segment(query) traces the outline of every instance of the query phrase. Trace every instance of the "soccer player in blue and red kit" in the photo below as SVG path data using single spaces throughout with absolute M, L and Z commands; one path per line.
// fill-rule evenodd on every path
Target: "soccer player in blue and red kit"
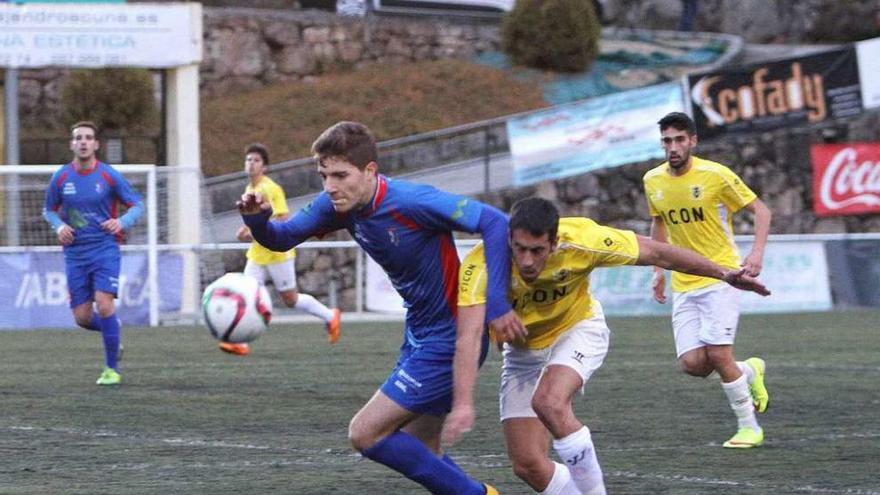
M 498 494 L 497 489 L 471 479 L 440 449 L 440 431 L 452 400 L 452 368 L 456 336 L 455 322 L 458 261 L 452 231 L 480 232 L 486 245 L 488 265 L 487 321 L 497 330 L 508 336 L 524 336 L 525 329 L 506 299 L 510 270 L 510 256 L 507 245 L 507 218 L 499 210 L 467 198 L 440 191 L 433 187 L 392 180 L 378 173 L 376 141 L 367 127 L 357 122 L 340 122 L 324 131 L 312 145 L 324 190 L 312 203 L 284 222 L 269 222 L 271 207 L 259 193 L 244 194 L 238 206 L 255 240 L 274 251 L 285 251 L 313 236 L 343 229 L 382 267 L 405 302 L 407 310 L 403 341 L 396 366 L 385 382 L 353 418 L 349 427 L 349 437 L 353 447 L 365 456 L 398 471 L 435 494 L 460 495 Z M 488 340 L 482 340 L 484 359 Z
M 102 332 L 105 354 L 105 368 L 96 383 L 100 385 L 117 385 L 122 382 L 117 366 L 120 349 L 120 323 L 116 315 L 114 300 L 118 290 L 121 257 L 119 247 L 123 233 L 133 226 L 144 211 L 141 198 L 118 171 L 97 159 L 96 153 L 99 148 L 96 124 L 84 120 L 72 126 L 71 148 L 75 158 L 55 172 L 47 188 L 43 216 L 53 228 L 63 249 L 71 308 L 76 322 L 82 328 Z M 117 219 L 120 202 L 127 207 L 127 212 Z

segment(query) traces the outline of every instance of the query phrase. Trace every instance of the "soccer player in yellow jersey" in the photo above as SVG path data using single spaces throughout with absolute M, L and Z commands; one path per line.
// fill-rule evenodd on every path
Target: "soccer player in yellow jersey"
M 254 241 L 247 226 L 243 225 L 238 230 L 237 237 L 239 241 L 252 243 L 246 254 L 247 260 L 244 273 L 252 276 L 264 284 L 270 278 L 286 306 L 300 309 L 325 321 L 330 343 L 335 344 L 339 338 L 341 314 L 340 309 L 330 309 L 312 296 L 298 291 L 296 283 L 295 262 L 295 248 L 285 252 L 274 252 Z M 271 203 L 273 214 L 272 220 L 284 220 L 290 215 L 283 189 L 265 174 L 269 163 L 268 151 L 262 144 L 257 143 L 247 146 L 245 153 L 245 170 L 250 178 L 245 193 L 259 192 Z M 238 355 L 247 355 L 250 351 L 248 344 L 220 342 L 219 347 L 225 352 Z
M 733 171 L 722 165 L 693 155 L 697 142 L 694 123 L 686 114 L 675 112 L 665 116 L 658 122 L 667 161 L 643 175 L 645 192 L 652 218 L 651 235 L 653 239 L 692 250 L 727 268 L 742 267 L 749 276 L 758 276 L 761 271 L 764 250 L 768 236 L 771 214 L 767 208 Z M 764 384 L 765 362 L 758 357 L 736 362 L 733 348 L 739 315 L 737 292 L 714 279 L 674 272 L 672 276 L 673 305 L 672 320 L 677 356 L 684 373 L 705 378 L 715 371 L 720 375 L 723 389 L 738 420 L 738 432 L 722 445 L 727 448 L 750 448 L 762 445 L 764 434 L 756 419 L 755 412 L 765 412 L 770 398 Z M 732 229 L 732 215 L 743 208 L 754 214 L 755 240 L 751 251 L 741 264 Z M 657 267 L 653 281 L 654 299 L 661 303 L 666 302 L 664 272 Z
M 495 340 L 505 340 L 500 393 L 500 414 L 508 452 L 514 472 L 537 492 L 548 495 L 605 494 L 604 482 L 589 430 L 574 414 L 571 400 L 602 363 L 608 350 L 609 334 L 601 306 L 589 293 L 589 276 L 594 268 L 621 265 L 656 265 L 725 281 L 741 289 L 767 294 L 766 287 L 743 271 L 725 268 L 693 252 L 626 231 L 602 226 L 586 218 L 560 218 L 556 207 L 548 200 L 528 197 L 513 206 L 509 226 L 513 265 L 508 296 L 529 332 L 525 338 L 511 340 L 496 334 Z M 459 272 L 457 335 L 454 363 L 454 405 L 444 425 L 443 440 L 448 445 L 458 440 L 475 422 L 473 394 L 485 317 L 486 266 L 482 245 L 478 244 L 464 259 Z M 556 452 L 564 464 L 553 462 L 548 455 L 551 442 Z

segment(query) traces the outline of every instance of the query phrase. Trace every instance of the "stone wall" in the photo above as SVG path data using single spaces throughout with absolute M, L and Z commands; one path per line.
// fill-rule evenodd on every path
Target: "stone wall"
M 742 36 L 748 43 L 765 43 L 778 42 L 807 44 L 850 41 L 880 36 L 880 1 L 876 0 L 697 0 L 698 10 L 694 27 L 695 31 L 720 32 Z M 605 0 L 606 22 L 619 27 L 672 30 L 677 28 L 682 9 L 682 0 Z
M 329 12 L 317 11 L 280 11 L 229 9 L 205 9 L 205 59 L 201 70 L 203 94 L 222 94 L 232 90 L 251 89 L 276 82 L 308 79 L 330 71 L 348 70 L 372 63 L 406 63 L 427 60 L 471 57 L 484 51 L 498 49 L 498 30 L 496 25 L 481 23 L 452 23 L 434 20 L 381 17 L 372 16 L 367 19 L 341 17 Z

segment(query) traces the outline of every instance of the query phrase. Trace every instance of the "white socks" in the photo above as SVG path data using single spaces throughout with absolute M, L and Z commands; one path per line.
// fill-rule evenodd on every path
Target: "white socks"
M 737 417 L 739 428 L 748 427 L 757 430 L 760 428 L 757 422 L 754 409 L 754 405 L 749 390 L 747 376 L 744 371 L 743 376 L 732 382 L 726 383 L 722 382 L 722 387 L 734 412 Z
M 333 317 L 332 311 L 326 306 L 309 294 L 299 293 L 297 302 L 294 308 L 302 310 L 310 314 L 320 318 L 326 322 L 329 322 Z
M 561 439 L 553 441 L 554 449 L 566 465 L 575 484 L 583 495 L 606 495 L 606 490 L 604 485 L 602 471 L 597 458 L 589 430 L 585 425 L 583 428 Z
M 570 472 L 566 466 L 554 461 L 554 474 L 545 490 L 539 493 L 539 495 L 581 495 L 581 491 L 577 487 L 572 479 Z
M 748 384 L 751 384 L 754 380 L 755 371 L 753 368 L 743 361 L 737 361 L 736 363 L 740 370 L 746 376 Z

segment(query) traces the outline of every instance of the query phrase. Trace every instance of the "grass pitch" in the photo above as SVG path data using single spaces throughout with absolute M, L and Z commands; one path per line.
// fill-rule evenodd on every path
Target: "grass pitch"
M 0 493 L 26 494 L 247 493 L 329 494 L 346 493 L 387 495 L 424 493 L 416 484 L 352 452 L 345 437 L 348 421 L 390 372 L 401 338 L 401 323 L 345 324 L 339 345 L 329 347 L 321 325 L 276 325 L 253 346 L 252 356 L 241 358 L 220 353 L 204 328 L 124 329 L 123 386 L 105 389 L 93 385 L 101 367 L 101 344 L 97 334 L 84 331 L 3 332 L 0 376 Z M 667 318 L 611 318 L 612 346 L 604 366 L 593 376 L 577 406 L 578 415 L 592 430 L 610 494 L 880 494 L 880 311 L 855 312 L 742 317 L 737 346 L 739 359 L 758 354 L 767 360 L 771 407 L 760 419 L 768 437 L 762 449 L 732 451 L 719 447 L 735 430 L 735 421 L 716 379 L 698 379 L 678 373 Z M 493 483 L 504 495 L 533 493 L 510 472 L 497 417 L 498 353 L 493 351 L 480 375 L 478 425 L 450 454 L 474 477 Z

